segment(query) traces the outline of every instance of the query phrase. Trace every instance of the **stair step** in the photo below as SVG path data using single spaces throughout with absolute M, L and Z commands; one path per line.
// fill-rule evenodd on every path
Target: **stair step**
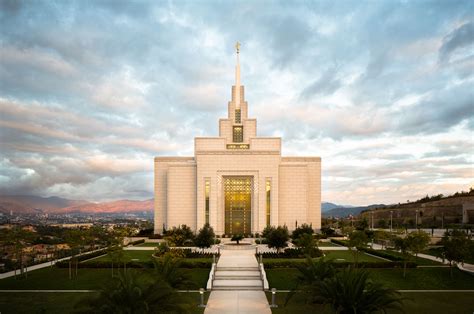
M 216 271 L 259 271 L 259 268 L 257 267 L 221 267 L 217 266 Z
M 258 276 L 249 277 L 245 277 L 227 276 L 216 276 L 214 280 L 258 280 L 262 279 Z
M 244 277 L 249 276 L 260 276 L 260 272 L 256 270 L 254 271 L 244 271 L 238 270 L 232 271 L 228 270 L 222 271 L 224 270 L 217 270 L 215 273 L 216 276 L 240 276 Z
M 241 286 L 237 287 L 213 287 L 212 291 L 213 290 L 224 291 L 260 291 L 264 289 L 262 287 L 252 286 L 244 287 L 246 286 Z
M 223 280 L 215 279 L 213 282 L 213 287 L 223 287 L 221 286 L 230 287 L 253 286 L 257 286 L 262 287 L 262 281 L 260 280 L 249 280 L 233 279 L 235 280 L 229 279 Z

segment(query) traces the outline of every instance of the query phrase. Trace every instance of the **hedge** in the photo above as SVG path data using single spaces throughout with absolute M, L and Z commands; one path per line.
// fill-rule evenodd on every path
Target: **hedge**
M 331 242 L 342 246 L 348 246 L 348 242 L 347 240 L 343 240 L 331 239 Z
M 79 263 L 78 266 L 80 268 L 112 268 L 112 265 L 115 269 L 118 266 L 123 267 L 124 263 L 117 264 L 110 261 L 93 260 L 82 263 Z M 206 261 L 188 261 L 184 259 L 180 263 L 180 268 L 212 268 L 212 260 Z M 131 261 L 126 263 L 126 268 L 153 268 L 153 261 Z M 69 268 L 69 261 L 62 261 L 57 263 L 56 262 L 56 266 L 60 268 Z
M 268 269 L 275 268 L 295 268 L 299 265 L 304 265 L 307 260 L 301 259 L 289 259 L 285 260 L 281 259 L 275 259 L 273 260 L 263 260 L 264 267 Z M 399 261 L 382 261 L 380 262 L 359 262 L 358 265 L 359 268 L 403 268 L 403 262 Z M 354 263 L 348 262 L 334 262 L 333 265 L 337 268 L 343 268 L 354 265 Z M 417 264 L 413 262 L 407 262 L 407 268 L 416 268 Z
M 359 247 L 358 250 L 373 255 L 383 258 L 388 259 L 392 261 L 403 261 L 406 260 L 402 257 L 395 255 L 392 254 L 388 251 L 379 250 L 375 250 L 371 248 Z
M 132 241 L 127 244 L 133 246 L 140 244 L 145 243 L 145 239 L 139 239 L 141 240 Z
M 287 249 L 283 251 L 278 253 L 272 252 L 268 252 L 255 254 L 256 257 L 259 258 L 259 255 L 262 255 L 263 258 L 298 258 L 305 259 L 306 257 L 305 252 L 304 254 L 303 249 L 299 248 L 295 248 L 293 249 Z M 311 257 L 319 257 L 323 255 L 321 250 L 315 248 L 314 253 Z

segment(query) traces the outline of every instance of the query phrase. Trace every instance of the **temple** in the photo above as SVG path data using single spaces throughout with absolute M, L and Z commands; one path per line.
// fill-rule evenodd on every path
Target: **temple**
M 236 43 L 237 59 L 235 73 L 235 84 L 232 88 L 232 96 L 228 106 L 228 117 L 219 120 L 219 137 L 196 137 L 194 141 L 194 157 L 155 157 L 154 164 L 155 184 L 155 197 L 154 230 L 155 234 L 162 233 L 163 229 L 186 224 L 196 231 L 207 222 L 212 226 L 217 235 L 250 234 L 260 232 L 267 226 L 285 225 L 291 230 L 304 223 L 309 224 L 315 229 L 321 228 L 321 157 L 289 157 L 281 156 L 281 137 L 257 137 L 257 120 L 248 117 L 248 106 L 240 76 L 240 44 Z

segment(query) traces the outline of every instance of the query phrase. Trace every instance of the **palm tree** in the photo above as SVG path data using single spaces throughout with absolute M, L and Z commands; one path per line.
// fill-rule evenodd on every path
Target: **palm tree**
M 343 314 L 356 313 L 372 313 L 381 312 L 386 313 L 388 309 L 403 310 L 402 303 L 402 299 L 398 291 L 388 288 L 384 288 L 381 284 L 372 282 L 369 278 L 369 273 L 365 270 L 360 270 L 348 268 L 339 272 L 333 277 L 319 282 L 315 295 L 316 299 L 321 303 L 329 305 L 337 313 Z
M 157 278 L 163 280 L 173 288 L 190 288 L 196 285 L 190 280 L 190 276 L 186 273 L 180 268 L 181 260 L 172 256 L 170 253 L 166 253 L 160 258 L 156 258 L 153 260 L 154 268 L 153 272 Z
M 127 272 L 120 272 L 119 275 L 114 277 L 113 281 L 102 289 L 97 297 L 80 302 L 76 306 L 78 313 L 107 313 L 122 314 L 145 313 L 189 313 L 189 304 L 182 299 L 177 292 L 162 280 L 155 280 L 153 283 L 146 285 L 140 282 L 136 272 L 132 271 Z

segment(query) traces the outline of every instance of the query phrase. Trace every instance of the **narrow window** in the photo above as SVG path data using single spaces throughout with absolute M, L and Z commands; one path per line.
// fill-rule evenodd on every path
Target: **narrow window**
M 271 179 L 266 179 L 266 223 L 268 227 L 270 225 L 271 203 Z
M 241 126 L 234 126 L 233 129 L 233 142 L 238 143 L 244 142 L 243 141 L 243 127 Z
M 241 109 L 236 109 L 235 112 L 235 123 L 236 123 L 240 124 L 241 122 Z
M 211 179 L 207 178 L 205 180 L 205 223 L 209 223 L 210 202 L 210 180 Z

